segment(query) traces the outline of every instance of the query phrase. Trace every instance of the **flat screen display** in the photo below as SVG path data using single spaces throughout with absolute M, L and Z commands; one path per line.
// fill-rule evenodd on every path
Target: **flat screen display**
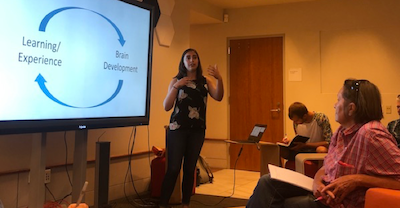
M 1 45 L 0 52 L 0 121 L 0 134 L 44 132 L 142 125 L 147 125 L 149 121 L 150 91 L 153 31 L 152 7 L 138 1 L 100 0 L 59 0 L 55 1 L 41 0 L 18 0 L 0 2 L 0 25 L 2 29 L 0 36 Z

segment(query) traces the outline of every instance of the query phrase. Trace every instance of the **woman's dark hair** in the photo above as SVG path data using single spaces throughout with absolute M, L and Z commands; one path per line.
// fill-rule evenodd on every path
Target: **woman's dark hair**
M 186 76 L 187 76 L 187 69 L 184 64 L 184 60 L 186 53 L 190 52 L 191 51 L 195 52 L 198 58 L 198 66 L 196 70 L 196 77 L 199 81 L 202 76 L 202 69 L 201 65 L 200 58 L 197 51 L 194 49 L 190 48 L 188 49 L 187 49 L 183 52 L 179 66 L 179 70 L 178 73 L 175 77 L 175 78 L 180 79 Z
M 367 80 L 363 80 L 347 79 L 344 83 L 342 95 L 345 100 L 349 102 L 353 102 L 356 106 L 355 117 L 355 123 L 366 123 L 375 120 L 380 121 L 383 117 L 381 102 L 381 95 L 379 90 L 377 86 Z
M 305 116 L 304 115 L 308 113 L 308 110 L 306 106 L 302 103 L 298 102 L 294 102 L 294 103 L 290 105 L 289 110 L 289 118 L 292 119 L 294 115 L 301 119 Z

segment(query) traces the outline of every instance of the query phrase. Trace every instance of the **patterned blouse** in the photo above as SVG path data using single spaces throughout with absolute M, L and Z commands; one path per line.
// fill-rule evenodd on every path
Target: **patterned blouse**
M 203 75 L 200 80 L 194 80 L 188 84 L 178 89 L 178 93 L 175 102 L 174 109 L 171 116 L 169 126 L 170 130 L 185 129 L 191 128 L 202 129 L 206 129 L 206 112 L 208 89 L 206 79 Z

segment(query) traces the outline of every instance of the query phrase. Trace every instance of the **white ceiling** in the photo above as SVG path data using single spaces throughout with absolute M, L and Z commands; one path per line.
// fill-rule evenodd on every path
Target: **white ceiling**
M 309 1 L 316 1 L 314 0 L 193 0 L 196 1 L 204 1 L 222 9 L 234 9 L 250 7 L 264 6 L 268 5 L 279 4 L 291 3 Z M 191 24 L 206 24 L 221 23 L 222 19 L 222 17 L 221 16 L 221 20 L 216 20 L 198 12 L 196 12 L 192 10 L 191 13 L 190 20 Z

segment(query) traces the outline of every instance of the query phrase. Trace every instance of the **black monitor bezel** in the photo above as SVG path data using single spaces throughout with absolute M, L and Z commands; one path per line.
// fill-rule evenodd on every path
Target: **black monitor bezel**
M 155 24 L 154 23 L 155 16 L 154 11 L 154 6 L 146 3 L 133 0 L 116 0 L 148 10 L 150 13 L 149 40 L 148 49 L 148 58 L 147 81 L 146 91 L 145 116 L 114 117 L 88 118 L 64 119 L 49 119 L 27 120 L 14 120 L 0 121 L 0 135 L 13 134 L 38 133 L 59 131 L 84 130 L 104 128 L 109 128 L 133 126 L 149 125 L 150 115 L 151 82 L 152 72 L 153 37 Z

